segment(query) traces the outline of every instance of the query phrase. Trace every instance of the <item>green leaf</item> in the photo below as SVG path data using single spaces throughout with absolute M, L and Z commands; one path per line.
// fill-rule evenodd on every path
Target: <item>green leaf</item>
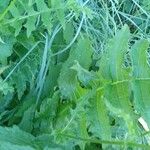
M 0 142 L 8 142 L 15 145 L 24 146 L 29 146 L 33 147 L 34 143 L 33 145 L 34 137 L 32 135 L 20 130 L 17 126 L 13 126 L 12 128 L 2 127 L 0 127 Z
M 79 125 L 80 129 L 80 133 L 83 139 L 84 138 L 89 138 L 88 132 L 87 129 L 87 119 L 86 114 L 83 113 L 80 120 L 80 127 Z M 80 145 L 81 149 L 81 150 L 85 150 L 85 146 L 87 142 L 82 141 Z
M 0 149 L 3 150 L 35 150 L 35 149 L 29 146 L 21 146 L 9 143 L 10 142 L 0 142 Z
M 2 13 L 8 5 L 10 0 L 6 0 L 1 3 L 0 4 L 0 13 Z
M 61 0 L 51 0 L 51 3 L 52 7 L 55 11 L 58 19 L 63 27 L 65 28 L 65 8 L 64 10 L 65 6 L 65 5 L 63 1 Z
M 5 95 L 7 95 L 9 93 L 13 93 L 14 92 L 14 88 L 6 82 L 2 82 L 4 81 L 0 78 L 0 86 L 1 84 L 0 88 L 0 92 L 1 92 Z
M 24 91 L 26 90 L 26 79 L 24 75 L 23 75 L 21 71 L 18 71 L 17 74 L 14 75 L 13 78 L 15 86 L 15 87 L 17 90 L 18 95 L 18 99 L 22 99 L 20 98 L 24 95 Z
M 6 43 L 0 43 L 0 61 L 1 63 L 6 65 L 7 63 L 7 57 L 11 56 L 12 52 L 13 52 L 12 47 L 13 49 L 13 45 L 15 41 L 15 40 L 12 36 L 8 36 L 4 38 L 4 42 Z
M 109 121 L 108 111 L 107 111 L 104 99 L 104 93 L 103 89 L 99 89 L 95 92 L 97 93 L 91 98 L 90 102 L 90 106 L 88 111 L 88 115 L 90 126 L 90 130 L 93 134 L 94 136 L 98 136 L 98 137 L 106 140 L 107 138 L 107 140 L 111 139 L 111 130 L 110 126 Z
M 40 107 L 39 113 L 38 111 L 36 111 L 34 121 L 34 130 L 38 130 L 36 132 L 36 134 L 42 133 L 40 134 L 46 133 L 46 134 L 50 132 L 51 132 L 53 123 L 53 120 L 57 120 L 57 116 L 56 113 L 58 112 L 59 104 L 59 92 L 56 92 L 54 93 L 52 98 L 48 98 L 44 99 Z
M 75 141 L 71 139 L 68 140 L 67 137 L 64 137 L 63 134 L 67 134 L 75 136 L 79 136 L 78 135 L 81 137 L 88 138 L 89 136 L 87 131 L 88 123 L 87 116 L 85 112 L 86 109 L 85 109 L 88 105 L 88 101 L 92 96 L 94 91 L 86 90 L 85 89 L 84 94 L 82 91 L 78 91 L 80 96 L 76 100 L 76 106 L 74 106 L 72 102 L 65 102 L 58 106 L 59 113 L 57 117 L 57 120 L 55 129 L 55 133 L 58 141 L 66 143 L 65 145 L 66 145 L 73 148 L 73 146 L 78 145 L 79 145 L 81 149 L 84 149 L 86 142 L 84 141 Z M 72 107 L 76 107 L 74 108 Z
M 3 66 L 5 67 L 0 67 L 0 75 L 9 67 L 7 66 Z
M 85 69 L 81 66 L 80 65 L 77 60 L 76 62 L 75 60 L 75 64 L 70 68 L 77 71 L 77 75 L 78 79 L 82 84 L 83 86 L 88 87 L 93 87 L 93 89 L 96 84 L 96 80 L 98 80 L 98 78 L 95 73 L 96 72 L 89 72 L 89 71 Z
M 144 9 L 148 11 L 150 10 L 150 1 L 148 0 L 144 0 L 142 1 Z
M 125 25 L 122 29 L 118 31 L 116 35 L 115 35 L 113 39 L 109 40 L 108 44 L 107 45 L 106 52 L 102 58 L 101 62 L 100 63 L 100 69 L 105 79 L 106 78 L 107 80 L 118 81 L 123 80 L 124 78 L 124 74 L 125 68 L 123 68 L 124 60 L 124 56 L 128 49 L 128 42 L 130 35 L 129 29 L 127 25 Z
M 43 89 L 42 97 L 49 96 L 47 97 L 51 97 L 54 93 L 55 88 L 57 85 L 57 79 L 58 79 L 61 67 L 61 64 L 57 65 L 55 65 L 51 63 L 49 66 L 49 73 L 46 78 L 45 81 L 45 83 Z
M 147 57 L 147 51 L 149 46 L 149 42 L 147 40 L 143 39 L 139 41 L 135 43 L 135 44 L 132 48 L 130 54 L 131 54 L 132 64 L 133 77 L 138 78 L 149 78 L 150 76 L 150 68 L 148 64 Z
M 53 137 L 47 134 L 44 134 L 40 136 L 35 137 L 32 135 L 24 131 L 20 130 L 17 126 L 12 126 L 14 127 L 0 127 L 0 135 L 1 133 L 0 140 L 0 148 L 5 146 L 11 149 L 10 145 L 11 147 L 12 145 L 12 150 L 22 150 L 26 148 L 28 150 L 38 150 L 46 148 L 44 147 L 51 148 L 62 148 L 63 150 L 63 146 L 53 143 Z
M 74 34 L 74 28 L 71 22 L 70 22 L 66 24 L 66 27 L 63 31 L 63 36 L 67 44 L 69 44 L 73 38 Z
M 24 119 L 21 121 L 26 120 L 26 114 L 32 109 L 28 109 L 35 103 L 35 97 L 33 93 L 33 91 L 28 94 L 24 96 L 26 97 L 22 98 L 22 101 L 19 102 L 21 103 L 14 108 L 15 112 L 13 113 L 9 119 L 8 125 L 11 126 L 17 122 L 17 124 L 20 123 L 22 118 Z M 32 114 L 30 120 L 28 120 L 30 125 L 30 122 L 32 119 L 32 115 L 34 114 Z M 29 127 L 31 125 L 27 126 Z
M 79 84 L 77 80 L 77 76 L 75 71 L 69 68 L 73 66 L 74 60 L 77 60 L 80 64 L 80 65 L 86 69 L 89 69 L 90 65 L 92 60 L 91 61 L 92 50 L 91 43 L 87 37 L 84 38 L 80 38 L 76 46 L 77 47 L 72 48 L 70 52 L 69 57 L 65 63 L 63 65 L 60 73 L 60 77 L 58 78 L 58 82 L 61 93 L 63 96 L 71 98 L 77 91 L 79 87 Z M 86 57 L 86 62 L 85 60 Z
M 114 38 L 108 43 L 107 51 L 105 55 L 100 64 L 101 65 L 102 65 L 101 71 L 105 80 L 108 80 L 109 84 L 104 87 L 105 91 L 105 97 L 108 102 L 109 103 L 115 108 L 121 110 L 120 114 L 116 114 L 116 112 L 113 112 L 113 109 L 108 110 L 113 113 L 117 116 L 119 116 L 123 118 L 125 122 L 129 132 L 129 138 L 134 139 L 137 134 L 137 125 L 134 124 L 135 120 L 137 122 L 135 119 L 134 113 L 131 106 L 130 98 L 131 92 L 131 88 L 129 82 L 130 77 L 129 74 L 126 74 L 126 69 L 127 68 L 123 67 L 124 61 L 124 57 L 128 49 L 128 43 L 130 32 L 129 33 L 129 29 L 126 25 L 119 31 L 118 31 Z
M 42 10 L 46 11 L 48 11 L 41 14 L 41 21 L 42 21 L 44 26 L 47 28 L 49 33 L 51 34 L 52 24 L 52 15 L 50 11 L 50 10 L 46 4 L 43 0 L 36 0 L 37 10 L 40 12 L 44 11 Z
M 19 125 L 17 126 L 21 127 L 19 128 L 25 131 L 30 133 L 32 131 L 33 127 L 33 121 L 35 113 L 35 104 L 32 104 L 34 105 L 30 105 L 32 106 L 26 110 L 23 115 L 23 117 Z
M 26 24 L 24 26 L 26 27 L 27 31 L 27 37 L 31 37 L 30 36 L 33 30 L 34 31 L 36 29 L 36 25 L 37 17 L 35 16 L 31 16 L 33 17 L 29 17 L 27 20 Z M 27 7 L 27 11 L 29 16 L 37 12 L 33 10 L 35 9 L 31 6 L 28 8 Z
M 135 80 L 132 83 L 132 87 L 134 94 L 134 104 L 136 109 L 142 116 L 146 121 L 147 122 L 149 127 L 150 127 L 150 118 L 149 114 L 150 112 L 149 108 L 150 102 L 149 103 L 150 83 L 150 79 L 149 81 L 150 73 L 150 68 L 147 61 L 147 56 L 146 54 L 149 46 L 149 42 L 146 40 L 144 39 L 137 42 L 136 42 L 131 51 L 132 67 L 132 74 Z
M 20 32 L 22 28 L 23 20 L 19 20 L 15 22 L 10 23 L 12 24 L 10 25 L 15 28 L 15 36 L 17 36 Z M 13 17 L 15 18 L 19 18 L 20 17 L 22 12 L 20 12 L 20 11 L 15 4 L 12 4 L 10 9 L 9 10 Z

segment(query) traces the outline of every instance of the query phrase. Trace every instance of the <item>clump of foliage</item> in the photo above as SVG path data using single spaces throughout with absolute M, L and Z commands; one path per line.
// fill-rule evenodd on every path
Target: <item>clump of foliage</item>
M 102 149 L 106 150 L 135 149 L 149 149 L 150 139 L 149 133 L 150 123 L 150 104 L 149 100 L 150 94 L 149 42 L 149 16 L 150 6 L 148 1 L 144 0 L 140 1 L 132 0 L 85 0 L 28 0 L 6 0 L 0 2 L 0 150 L 52 150 L 56 149 L 65 150 L 73 149 L 78 150 Z M 139 118 L 143 118 L 144 122 L 139 121 Z

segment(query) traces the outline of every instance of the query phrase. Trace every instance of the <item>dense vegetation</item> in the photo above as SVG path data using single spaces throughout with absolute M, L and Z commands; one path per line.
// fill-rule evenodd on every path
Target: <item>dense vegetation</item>
M 149 55 L 150 21 L 150 0 L 0 0 L 0 150 L 102 150 L 145 150 L 150 149 L 150 137 L 149 133 L 150 123 L 150 61 Z

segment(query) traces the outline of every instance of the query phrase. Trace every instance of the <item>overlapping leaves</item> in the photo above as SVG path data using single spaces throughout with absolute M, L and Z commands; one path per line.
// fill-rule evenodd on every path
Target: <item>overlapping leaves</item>
M 0 100 L 0 125 L 13 127 L 0 127 L 0 149 L 45 149 L 75 149 L 79 146 L 82 150 L 95 147 L 101 144 L 103 149 L 122 149 L 125 147 L 149 147 L 148 145 L 142 145 L 142 142 L 149 143 L 148 137 L 141 138 L 143 129 L 138 123 L 138 117 L 142 117 L 150 128 L 149 105 L 149 90 L 150 70 L 147 58 L 147 51 L 149 47 L 149 42 L 145 39 L 140 39 L 133 44 L 130 43 L 130 32 L 127 25 L 123 26 L 121 30 L 116 31 L 116 35 L 111 39 L 109 39 L 105 47 L 105 50 L 97 64 L 98 69 L 92 69 L 96 67 L 93 63 L 93 50 L 94 52 L 93 42 L 82 28 L 83 22 L 88 24 L 88 17 L 83 17 L 81 28 L 78 23 L 81 15 L 81 9 L 84 13 L 89 10 L 73 0 L 66 1 L 52 0 L 45 1 L 43 0 L 31 0 L 27 1 L 21 0 L 9 2 L 7 1 L 0 5 L 1 11 L 0 20 L 1 32 L 0 39 Z M 42 78 L 44 84 L 40 100 L 41 103 L 37 109 L 36 103 L 37 96 L 35 93 L 35 87 L 42 85 L 37 80 L 38 70 L 44 70 L 45 78 Z M 68 46 L 76 31 L 79 25 L 80 31 L 74 41 L 65 52 L 59 54 L 58 50 Z M 44 47 L 49 41 L 45 41 L 45 32 L 46 30 L 48 39 L 53 41 L 47 48 L 48 52 L 45 61 L 42 58 Z M 131 62 L 131 66 L 125 67 L 125 57 L 128 52 Z M 56 37 L 52 40 L 52 32 L 58 27 Z M 68 19 L 75 16 L 75 20 L 71 21 Z M 40 69 L 41 64 L 47 65 Z M 51 53 L 58 52 L 58 56 Z M 89 30 L 87 25 L 86 31 Z M 96 146 L 92 143 L 97 143 Z

